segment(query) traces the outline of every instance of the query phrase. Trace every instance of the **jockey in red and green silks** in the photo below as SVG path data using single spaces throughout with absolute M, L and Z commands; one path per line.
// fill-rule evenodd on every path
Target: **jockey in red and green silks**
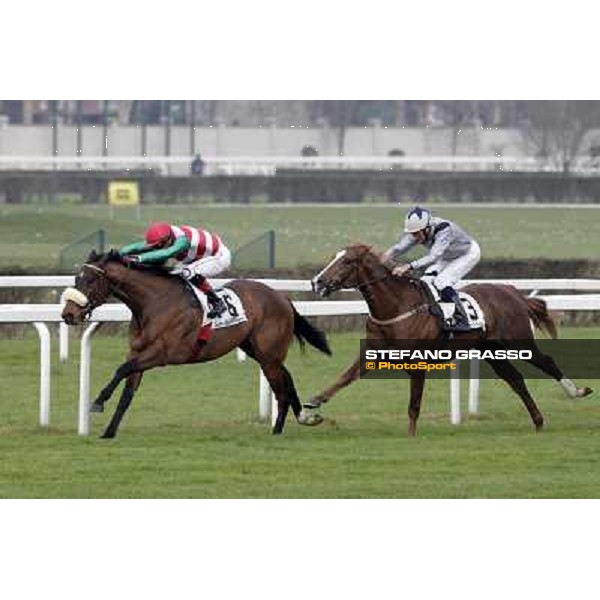
M 151 223 L 145 234 L 145 241 L 129 244 L 120 250 L 120 254 L 129 261 L 155 265 L 163 264 L 171 258 L 178 262 L 170 273 L 180 275 L 205 293 L 210 304 L 210 310 L 207 317 L 211 319 L 218 317 L 227 309 L 224 302 L 217 296 L 207 278 L 218 275 L 229 267 L 231 262 L 231 253 L 218 235 L 202 229 L 183 225 L 177 226 L 166 223 Z

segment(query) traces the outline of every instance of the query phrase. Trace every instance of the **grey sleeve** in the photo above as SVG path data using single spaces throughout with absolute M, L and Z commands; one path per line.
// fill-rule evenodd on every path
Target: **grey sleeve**
M 438 258 L 440 258 L 447 248 L 452 240 L 453 236 L 451 227 L 444 230 L 438 233 L 435 241 L 427 255 L 411 263 L 412 268 L 417 269 L 428 266 L 436 262 Z
M 407 234 L 402 236 L 398 242 L 392 246 L 389 250 L 393 259 L 398 257 L 403 254 L 416 245 L 416 242 L 411 234 Z

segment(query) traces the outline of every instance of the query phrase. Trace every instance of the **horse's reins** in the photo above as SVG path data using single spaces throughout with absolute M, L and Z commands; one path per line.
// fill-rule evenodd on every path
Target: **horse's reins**
M 429 308 L 429 304 L 425 303 L 416 306 L 393 318 L 385 320 L 380 320 L 375 318 L 369 313 L 369 317 L 374 323 L 381 326 L 390 325 L 407 319 Z M 392 272 L 387 268 L 383 277 L 378 277 L 364 283 L 358 284 L 355 286 L 360 290 L 369 287 L 379 282 L 384 281 L 392 275 Z M 360 261 L 367 251 L 360 255 L 354 258 L 355 266 L 357 274 L 358 276 L 358 268 Z M 339 283 L 342 284 L 349 277 L 347 276 Z

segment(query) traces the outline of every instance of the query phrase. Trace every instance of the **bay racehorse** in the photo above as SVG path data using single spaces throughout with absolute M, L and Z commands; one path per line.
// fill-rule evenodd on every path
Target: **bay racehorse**
M 337 253 L 335 257 L 312 281 L 313 291 L 324 296 L 341 289 L 359 289 L 367 303 L 370 313 L 366 323 L 366 338 L 390 340 L 437 340 L 446 335 L 424 282 L 409 276 L 394 277 L 391 271 L 367 245 L 352 245 Z M 461 290 L 473 296 L 480 306 L 485 316 L 485 331 L 477 330 L 454 334 L 457 340 L 479 340 L 487 345 L 501 344 L 501 340 L 529 340 L 527 347 L 532 350 L 531 364 L 556 380 L 570 397 L 583 397 L 593 392 L 589 387 L 578 387 L 564 375 L 551 357 L 542 353 L 535 343 L 530 322 L 549 333 L 553 338 L 557 337 L 556 325 L 549 314 L 545 302 L 538 298 L 527 298 L 512 285 L 472 284 Z M 522 375 L 509 360 L 490 360 L 490 364 L 498 376 L 505 381 L 522 400 L 537 430 L 543 428 L 543 417 L 529 392 Z M 338 379 L 335 384 L 313 397 L 304 406 L 308 408 L 316 408 L 328 401 L 340 390 L 355 381 L 361 374 L 361 363 L 359 357 Z M 410 370 L 410 393 L 408 434 L 414 436 L 420 411 L 425 379 L 425 371 Z
M 65 293 L 66 302 L 62 314 L 63 320 L 70 325 L 79 324 L 112 295 L 127 305 L 132 313 L 129 331 L 129 353 L 126 361 L 117 368 L 113 378 L 100 393 L 90 408 L 92 412 L 102 412 L 105 403 L 123 379 L 126 383 L 114 414 L 102 437 L 111 438 L 115 436 L 122 418 L 128 408 L 145 372 L 157 366 L 204 362 L 213 360 L 238 347 L 258 362 L 277 399 L 278 411 L 273 433 L 281 435 L 290 405 L 299 423 L 306 425 L 318 424 L 318 418 L 303 411 L 292 377 L 284 365 L 290 343 L 295 335 L 303 347 L 305 341 L 324 353 L 331 354 L 326 336 L 296 311 L 289 298 L 261 283 L 249 280 L 233 280 L 225 286 L 238 294 L 246 313 L 247 321 L 231 327 L 216 329 L 208 340 L 198 341 L 198 335 L 203 319 L 202 309 L 185 281 L 155 267 L 144 267 L 125 262 L 117 251 L 102 255 L 92 254 L 75 279 L 75 286 Z

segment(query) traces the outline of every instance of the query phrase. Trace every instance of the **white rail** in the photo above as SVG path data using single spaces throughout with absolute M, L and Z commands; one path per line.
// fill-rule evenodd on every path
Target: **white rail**
M 535 290 L 536 294 L 543 290 L 600 291 L 600 279 L 518 279 L 512 280 L 506 279 L 487 279 L 485 280 L 465 280 L 456 287 L 463 287 L 470 284 L 484 283 L 501 284 L 510 284 L 521 290 Z M 58 275 L 54 276 L 41 275 L 37 276 L 0 276 L 0 288 L 35 288 L 39 287 L 52 288 L 63 288 L 74 285 L 75 276 L 69 275 Z M 279 291 L 294 292 L 311 292 L 311 284 L 309 280 L 257 279 L 261 282 Z M 69 340 L 67 326 L 61 323 L 59 327 L 59 356 L 62 363 L 68 359 Z M 226 283 L 232 279 L 214 279 L 213 283 L 218 286 Z M 583 310 L 587 309 L 585 305 L 586 299 L 582 297 L 579 301 Z M 244 356 L 240 349 L 238 356 L 242 361 Z M 562 307 L 553 306 L 552 309 L 562 309 Z
M 400 167 L 431 170 L 470 170 L 483 171 L 490 170 L 543 172 L 562 172 L 562 166 L 556 161 L 527 157 L 505 156 L 335 156 L 306 157 L 288 156 L 203 156 L 204 174 L 255 174 L 273 176 L 277 169 L 301 169 L 305 170 L 348 169 L 386 170 Z M 140 168 L 154 170 L 168 175 L 172 167 L 180 173 L 190 173 L 193 157 L 188 155 L 170 156 L 16 156 L 0 155 L 0 169 L 34 169 L 50 170 L 73 169 L 120 170 Z M 570 172 L 597 173 L 600 165 L 600 161 L 580 156 L 572 162 Z
M 33 323 L 38 331 L 40 338 L 41 371 L 40 376 L 40 424 L 45 427 L 50 423 L 50 338 L 46 322 L 62 322 L 61 316 L 62 308 L 60 304 L 38 304 L 36 305 L 0 305 L 0 323 Z M 78 431 L 79 435 L 87 435 L 89 431 L 89 402 L 91 355 L 91 337 L 99 322 L 128 322 L 131 318 L 131 312 L 124 304 L 108 304 L 95 309 L 91 316 L 91 323 L 82 336 L 80 367 L 80 385 Z M 295 301 L 294 305 L 299 312 L 306 316 L 328 316 L 362 314 L 369 313 L 365 301 Z M 568 310 L 600 310 L 600 294 L 583 294 L 579 295 L 558 295 L 540 296 L 548 302 L 549 309 Z M 455 377 L 451 382 L 451 423 L 460 423 L 459 382 Z M 476 413 L 479 382 L 477 374 L 471 370 L 471 380 L 469 390 L 469 410 Z M 267 416 L 269 392 L 266 382 L 261 374 L 259 401 L 259 411 L 262 416 Z M 271 419 L 275 416 L 274 400 L 271 393 Z
M 503 284 L 512 285 L 521 290 L 539 290 L 600 291 L 600 279 L 584 278 L 573 279 L 560 278 L 556 279 L 494 279 L 464 280 L 457 287 L 462 287 L 472 284 Z M 61 288 L 74 285 L 75 276 L 69 275 L 39 275 L 37 276 L 0 276 L 0 288 Z M 307 292 L 311 291 L 311 285 L 309 280 L 288 279 L 256 279 L 260 282 L 280 291 L 290 291 Z M 222 285 L 232 280 L 231 278 L 225 279 L 221 278 L 211 280 L 214 285 Z

